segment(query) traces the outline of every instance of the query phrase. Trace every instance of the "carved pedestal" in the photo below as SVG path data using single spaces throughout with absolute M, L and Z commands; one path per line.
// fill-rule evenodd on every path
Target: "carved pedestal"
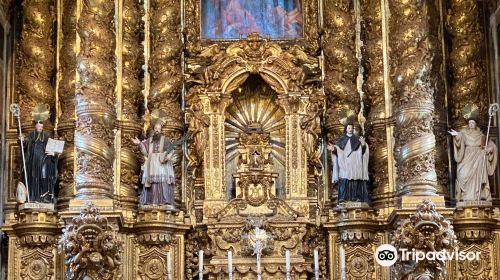
M 151 279 L 185 279 L 184 240 L 184 234 L 189 228 L 184 221 L 184 213 L 171 211 L 161 206 L 144 206 L 138 210 L 138 221 L 134 227 L 136 231 L 136 235 L 131 253 L 136 256 L 134 263 L 134 279 L 148 280 Z
M 9 239 L 8 251 L 9 265 L 7 269 L 7 280 L 22 279 L 52 279 L 55 275 L 55 264 L 56 260 L 55 247 L 55 242 L 58 232 L 57 217 L 54 210 L 25 208 L 18 213 L 15 220 L 7 221 L 3 229 Z
M 465 252 L 473 252 L 480 253 L 480 260 L 476 261 L 455 261 L 451 263 L 451 269 L 450 278 L 457 279 L 472 277 L 471 279 L 495 279 L 492 265 L 499 256 L 498 250 L 495 246 L 495 239 L 494 228 L 497 222 L 493 215 L 493 210 L 491 204 L 479 201 L 477 202 L 460 203 L 455 211 L 453 224 L 458 240 L 458 249 Z
M 379 276 L 380 272 L 376 273 L 376 266 L 373 255 L 377 246 L 381 244 L 384 236 L 377 234 L 378 223 L 376 220 L 376 213 L 366 203 L 348 202 L 341 207 L 330 210 L 329 217 L 329 221 L 324 225 L 328 229 L 329 239 L 329 259 L 330 279 L 386 279 Z

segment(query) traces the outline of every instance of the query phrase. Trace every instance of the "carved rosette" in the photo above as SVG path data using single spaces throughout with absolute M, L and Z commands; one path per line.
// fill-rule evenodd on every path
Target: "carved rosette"
M 113 190 L 114 132 L 116 116 L 115 107 L 115 83 L 116 79 L 115 66 L 115 51 L 114 16 L 115 6 L 113 1 L 101 0 L 90 0 L 83 5 L 77 26 L 77 31 L 80 38 L 80 51 L 77 57 L 77 69 L 79 77 L 76 87 L 76 104 L 77 126 L 75 134 L 76 156 L 76 175 L 75 182 L 78 199 L 101 198 L 112 198 Z
M 108 221 L 91 202 L 87 202 L 81 209 L 80 214 L 67 223 L 58 244 L 59 252 L 64 254 L 64 261 L 66 266 L 65 279 L 73 280 L 88 279 L 110 279 L 117 280 L 122 278 L 120 270 L 121 262 L 121 256 L 123 249 L 123 243 L 118 237 L 116 232 Z
M 139 179 L 140 167 L 140 154 L 138 148 L 131 140 L 141 133 L 143 127 L 142 120 L 139 115 L 139 109 L 143 102 L 141 75 L 141 67 L 144 61 L 142 39 L 142 30 L 144 26 L 142 21 L 143 9 L 139 1 L 129 0 L 123 1 L 122 25 L 123 34 L 122 37 L 122 74 L 121 93 L 122 97 L 121 112 L 121 137 L 120 160 L 120 188 L 119 192 L 120 200 L 126 205 L 133 208 L 138 199 L 137 191 Z
M 140 234 L 137 238 L 137 242 L 139 250 L 138 269 L 138 274 L 141 280 L 163 279 L 167 279 L 168 273 L 168 253 L 171 253 L 171 267 L 172 271 L 176 269 L 175 257 L 175 253 L 173 249 L 174 241 L 172 238 L 171 233 L 151 232 Z
M 351 0 L 344 1 L 326 0 L 323 6 L 324 10 L 323 20 L 324 22 L 324 30 L 322 47 L 324 54 L 324 68 L 325 73 L 324 84 L 325 94 L 327 102 L 326 125 L 328 132 L 328 138 L 331 140 L 335 139 L 343 132 L 343 128 L 339 121 L 341 119 L 340 114 L 340 110 L 346 107 L 358 113 L 360 108 L 360 98 L 357 92 L 356 83 L 358 72 L 358 62 L 356 57 L 355 26 L 355 21 L 354 2 Z
M 388 158 L 387 139 L 387 134 L 386 129 L 389 124 L 385 108 L 384 79 L 384 75 L 382 27 L 382 14 L 380 1 L 376 0 L 363 0 L 361 3 L 363 21 L 362 30 L 363 45 L 362 52 L 363 57 L 366 61 L 364 67 L 366 75 L 363 85 L 363 90 L 366 97 L 365 104 L 368 109 L 368 117 L 367 138 L 370 145 L 370 172 L 373 177 L 372 182 L 374 187 L 373 192 L 375 197 L 379 196 L 389 190 Z
M 23 10 L 23 17 L 20 38 L 17 46 L 16 69 L 16 93 L 19 99 L 19 103 L 21 110 L 21 118 L 23 131 L 33 130 L 33 126 L 31 112 L 36 105 L 44 103 L 50 105 L 52 113 L 54 108 L 55 93 L 51 81 L 53 74 L 55 63 L 54 47 L 52 38 L 54 30 L 54 25 L 55 17 L 54 8 L 55 2 L 52 0 L 28 0 L 22 2 Z M 50 131 L 53 127 L 49 119 L 45 123 L 45 129 Z
M 394 235 L 392 243 L 397 249 L 406 249 L 411 252 L 414 249 L 423 253 L 441 251 L 441 250 L 454 251 L 457 244 L 457 239 L 450 221 L 437 212 L 435 203 L 425 199 L 419 206 L 418 204 L 416 213 L 400 223 Z M 430 260 L 425 259 L 419 262 L 412 260 L 403 261 L 400 258 L 392 268 L 393 272 L 398 280 L 407 277 L 411 279 L 442 279 L 441 277 L 445 277 L 447 269 L 443 260 Z
M 396 127 L 394 131 L 395 143 L 395 148 L 394 152 L 397 163 L 397 188 L 401 195 L 412 195 L 423 196 L 436 194 L 437 175 L 435 169 L 435 158 L 434 153 L 436 142 L 433 131 L 434 127 L 434 95 L 436 91 L 433 76 L 433 65 L 437 49 L 429 21 L 429 17 L 435 13 L 431 12 L 436 7 L 428 1 L 411 0 L 409 1 L 389 1 L 389 6 L 391 13 L 389 24 L 391 56 L 391 76 L 393 88 L 392 99 L 395 112 Z
M 75 111 L 76 56 L 75 50 L 76 48 L 76 0 L 66 0 L 62 2 L 62 9 L 58 12 L 62 13 L 62 21 L 61 28 L 62 38 L 59 53 L 59 70 L 60 74 L 59 81 L 59 114 L 57 130 L 58 134 L 65 142 L 64 150 L 58 161 L 60 184 L 59 182 L 58 202 L 59 206 L 68 202 L 74 196 L 74 157 Z
M 465 125 L 465 121 L 462 116 L 462 110 L 467 103 L 471 102 L 479 106 L 480 110 L 480 121 L 484 123 L 486 114 L 488 98 L 486 84 L 486 75 L 484 41 L 484 33 L 478 11 L 480 3 L 474 0 L 453 0 L 448 2 L 447 26 L 447 31 L 451 36 L 451 51 L 449 54 L 449 59 L 453 81 L 451 85 L 452 122 L 453 126 L 458 127 Z
M 181 136 L 183 129 L 183 115 L 181 105 L 181 96 L 183 84 L 183 73 L 181 57 L 183 48 L 182 37 L 180 26 L 181 20 L 181 2 L 177 0 L 152 0 L 150 3 L 150 29 L 151 51 L 149 61 L 148 61 L 151 86 L 147 101 L 149 112 L 151 112 L 155 109 L 164 109 L 168 114 L 168 118 L 163 128 L 170 139 L 176 139 Z M 175 200 L 180 202 L 182 193 L 181 186 L 181 160 L 177 160 L 174 164 L 175 173 L 177 178 L 177 184 L 175 192 Z M 181 148 L 178 148 L 178 159 L 182 158 Z

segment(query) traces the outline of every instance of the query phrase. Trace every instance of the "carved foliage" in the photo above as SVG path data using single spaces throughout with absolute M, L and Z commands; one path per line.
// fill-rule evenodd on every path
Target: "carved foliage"
M 113 148 L 114 144 L 115 104 L 115 84 L 116 80 L 115 65 L 115 38 L 113 21 L 115 8 L 113 1 L 95 0 L 89 0 L 84 3 L 77 25 L 77 31 L 80 38 L 80 51 L 77 57 L 77 70 L 79 77 L 76 87 L 76 104 L 77 126 L 75 133 L 75 138 L 77 167 L 75 180 L 78 196 L 110 197 L 112 192 L 113 175 L 112 171 L 114 157 Z
M 34 280 L 51 279 L 54 273 L 54 258 L 53 249 L 50 245 L 45 247 L 41 247 L 29 248 L 24 249 L 21 256 L 21 269 L 20 273 L 21 279 L 26 280 Z
M 433 132 L 433 123 L 435 84 L 433 76 L 433 67 L 435 60 L 435 54 L 438 50 L 436 43 L 435 33 L 431 30 L 429 19 L 436 7 L 429 1 L 410 0 L 412 1 L 390 1 L 391 18 L 389 22 L 391 57 L 391 77 L 394 88 L 392 95 L 393 104 L 397 112 L 395 133 L 395 152 L 398 170 L 398 187 L 407 189 L 406 191 L 419 195 L 435 194 L 436 176 L 434 165 L 434 156 L 435 140 Z M 428 160 L 429 164 L 428 168 L 424 168 L 417 172 L 407 170 L 422 160 Z M 426 185 L 426 187 L 413 191 L 411 185 Z
M 123 249 L 122 241 L 118 239 L 114 230 L 108 222 L 106 217 L 101 215 L 98 209 L 88 201 L 82 208 L 79 216 L 73 218 L 71 222 L 67 224 L 63 230 L 63 234 L 59 242 L 59 251 L 65 254 L 66 274 L 66 279 L 75 280 L 82 280 L 89 276 L 92 279 L 121 279 L 120 271 L 121 259 L 120 255 Z
M 451 87 L 452 111 L 452 121 L 455 126 L 460 125 L 465 125 L 461 112 L 463 108 L 467 103 L 472 102 L 478 105 L 481 112 L 479 116 L 486 116 L 487 104 L 486 77 L 483 28 L 481 24 L 478 10 L 480 3 L 473 0 L 453 0 L 448 2 L 448 12 L 446 24 L 446 30 L 451 35 L 452 41 L 449 57 L 453 82 Z
M 408 219 L 403 221 L 396 230 L 392 243 L 395 247 L 400 249 L 404 248 L 410 251 L 414 249 L 425 253 L 431 251 L 454 250 L 457 244 L 457 239 L 450 221 L 446 219 L 436 211 L 436 205 L 429 200 L 425 200 L 417 206 L 417 212 Z M 422 276 L 427 275 L 433 275 L 434 279 L 440 279 L 446 275 L 446 268 L 444 262 L 440 260 L 431 261 L 425 260 L 416 263 L 409 261 L 402 262 L 400 259 L 393 268 L 393 272 L 401 279 L 401 277 L 413 277 L 417 279 Z
M 199 250 L 204 250 L 204 255 L 209 258 L 212 254 L 211 244 L 212 243 L 210 238 L 205 227 L 198 226 L 193 229 L 189 232 L 187 234 L 185 249 L 185 258 L 186 262 L 185 273 L 186 279 L 193 279 L 197 275 L 199 258 L 198 259 L 198 254 Z

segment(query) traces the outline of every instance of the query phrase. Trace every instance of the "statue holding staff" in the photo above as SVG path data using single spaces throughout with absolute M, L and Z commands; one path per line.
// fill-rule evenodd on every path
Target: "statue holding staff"
M 28 202 L 34 202 L 53 203 L 54 193 L 58 175 L 57 169 L 58 157 L 56 153 L 47 149 L 47 145 L 50 139 L 49 133 L 43 130 L 43 124 L 50 116 L 50 108 L 46 103 L 35 107 L 32 113 L 32 116 L 35 123 L 35 130 L 25 136 L 20 133 L 20 137 L 25 165 L 24 169 L 26 177 L 25 180 L 25 186 L 27 186 Z
M 338 204 L 349 201 L 354 202 L 369 202 L 368 191 L 369 177 L 368 172 L 369 150 L 368 145 L 363 137 L 358 137 L 355 133 L 354 121 L 355 119 L 353 110 L 348 110 L 344 113 L 345 117 L 340 121 L 344 126 L 344 133 L 340 138 L 336 140 L 335 144 L 330 142 L 326 148 L 332 153 L 332 162 L 333 168 L 332 179 L 332 183 L 338 183 Z
M 457 201 L 478 201 L 480 200 L 491 201 L 491 195 L 488 176 L 492 176 L 495 171 L 497 163 L 497 148 L 494 142 L 488 139 L 489 133 L 489 123 L 488 128 L 488 134 L 486 137 L 477 125 L 478 113 L 478 107 L 474 104 L 467 104 L 464 109 L 464 117 L 467 121 L 467 127 L 458 132 L 452 129 L 449 132 L 453 137 L 454 158 L 458 164 L 456 178 L 456 197 Z M 498 109 L 498 104 L 492 104 L 489 111 L 491 124 L 491 119 Z

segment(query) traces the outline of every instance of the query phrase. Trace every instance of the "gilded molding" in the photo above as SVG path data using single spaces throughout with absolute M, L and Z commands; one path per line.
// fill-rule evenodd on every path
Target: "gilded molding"
M 410 0 L 412 1 L 389 1 L 391 16 L 389 22 L 391 57 L 391 76 L 393 88 L 392 100 L 395 111 L 396 126 L 394 131 L 395 143 L 394 153 L 397 163 L 397 189 L 401 195 L 435 195 L 437 182 L 434 153 L 435 146 L 434 125 L 434 95 L 436 91 L 432 74 L 432 67 L 435 59 L 436 45 L 429 21 L 429 17 L 435 7 L 428 1 Z
M 77 70 L 79 77 L 76 87 L 76 110 L 77 122 L 75 134 L 76 158 L 76 197 L 80 199 L 97 198 L 111 198 L 113 193 L 114 130 L 116 117 L 115 106 L 115 83 L 116 79 L 115 64 L 115 44 L 114 25 L 115 5 L 113 1 L 101 0 L 89 0 L 84 3 L 77 25 L 77 31 L 80 38 L 80 51 L 77 57 Z

